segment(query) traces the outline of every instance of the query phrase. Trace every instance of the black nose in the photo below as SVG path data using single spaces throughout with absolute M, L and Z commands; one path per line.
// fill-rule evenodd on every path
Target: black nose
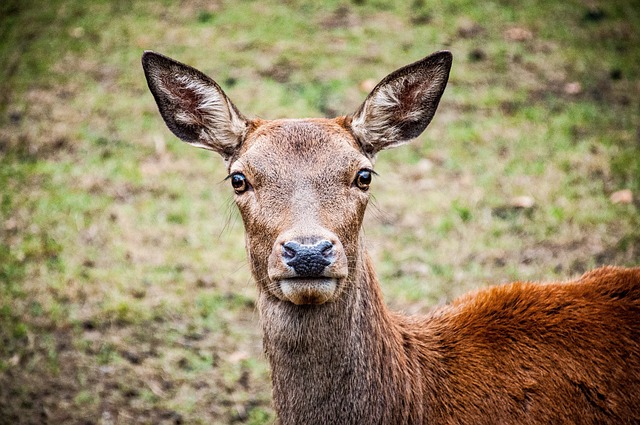
M 282 254 L 285 264 L 293 268 L 299 277 L 321 277 L 325 268 L 334 262 L 334 255 L 333 244 L 327 240 L 322 240 L 314 244 L 307 245 L 292 241 L 284 243 L 282 247 Z

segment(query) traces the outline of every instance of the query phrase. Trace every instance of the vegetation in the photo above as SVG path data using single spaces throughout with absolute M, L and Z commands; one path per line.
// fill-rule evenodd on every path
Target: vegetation
M 376 0 L 207 1 L 10 0 L 0 3 L 0 424 L 188 424 L 273 423 L 268 370 L 261 348 L 254 289 L 245 260 L 242 225 L 233 205 L 222 162 L 210 153 L 185 146 L 167 131 L 146 86 L 139 61 L 143 49 L 156 50 L 199 68 L 216 79 L 244 113 L 267 118 L 340 115 L 355 110 L 373 84 L 397 68 L 445 47 L 455 54 L 452 75 L 438 113 L 426 134 L 409 146 L 380 154 L 365 231 L 389 305 L 416 314 L 478 286 L 513 280 L 568 279 L 600 264 L 639 265 L 640 249 L 640 10 L 629 1 L 525 0 L 412 2 Z

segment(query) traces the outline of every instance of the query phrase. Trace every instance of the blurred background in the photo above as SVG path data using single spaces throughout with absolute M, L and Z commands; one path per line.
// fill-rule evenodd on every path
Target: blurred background
M 216 155 L 184 145 L 165 128 L 145 83 L 139 59 L 144 49 L 153 49 L 196 67 L 214 78 L 245 115 L 266 118 L 340 115 L 352 112 L 376 83 L 393 70 L 443 48 L 453 51 L 455 65 L 438 112 L 426 133 L 410 145 L 380 154 L 364 231 L 381 279 L 387 303 L 397 310 L 418 314 L 474 288 L 514 280 L 566 280 L 600 264 L 639 265 L 640 253 L 640 8 L 637 0 L 489 0 L 428 0 L 144 1 L 4 0 L 0 5 L 0 424 L 272 424 L 268 370 L 262 351 L 254 289 L 245 258 L 241 220 L 235 210 L 222 161 Z

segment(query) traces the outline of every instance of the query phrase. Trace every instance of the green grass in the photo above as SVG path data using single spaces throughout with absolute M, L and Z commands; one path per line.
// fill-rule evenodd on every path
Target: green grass
M 567 2 L 543 1 L 444 2 L 363 0 L 303 1 L 138 2 L 53 0 L 49 2 L 9 0 L 0 6 L 0 417 L 12 423 L 70 423 L 273 423 L 268 370 L 261 349 L 254 290 L 245 259 L 241 221 L 233 206 L 222 163 L 216 156 L 183 145 L 164 126 L 145 83 L 139 61 L 143 49 L 157 50 L 200 69 L 215 78 L 244 113 L 265 118 L 337 115 L 353 111 L 367 94 L 360 86 L 436 50 L 448 48 L 454 55 L 454 67 L 440 109 L 426 134 L 408 146 L 380 154 L 365 230 L 388 304 L 397 309 L 421 313 L 472 288 L 517 279 L 567 279 L 599 264 L 640 264 L 640 67 L 640 11 L 625 1 Z M 612 204 L 611 193 L 631 189 L 635 200 L 630 204 Z M 523 195 L 535 201 L 531 208 L 516 208 L 512 200 Z

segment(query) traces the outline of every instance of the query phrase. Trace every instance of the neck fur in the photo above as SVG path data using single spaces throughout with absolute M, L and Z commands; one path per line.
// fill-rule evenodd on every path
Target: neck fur
M 282 424 L 328 424 L 422 423 L 421 409 L 414 406 L 422 398 L 420 381 L 415 379 L 419 373 L 417 359 L 407 353 L 406 338 L 399 323 L 392 318 L 383 302 L 378 281 L 367 254 L 361 257 L 359 270 L 347 284 L 347 290 L 338 301 L 316 306 L 299 306 L 272 298 L 263 292 L 260 295 L 260 308 L 265 351 L 271 365 L 274 404 Z

